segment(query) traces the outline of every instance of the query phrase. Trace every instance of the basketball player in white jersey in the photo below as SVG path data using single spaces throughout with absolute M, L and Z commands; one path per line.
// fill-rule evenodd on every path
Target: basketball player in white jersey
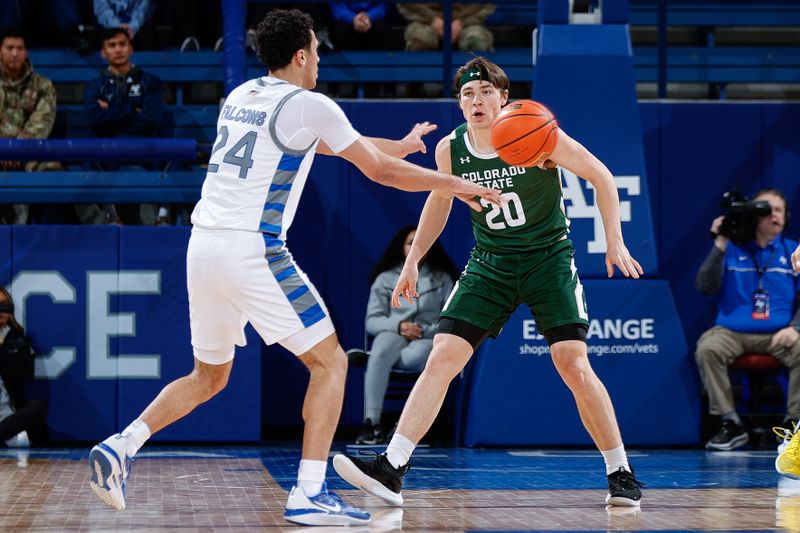
M 316 86 L 319 58 L 311 18 L 297 10 L 272 10 L 257 28 L 258 57 L 269 67 L 270 75 L 245 82 L 229 95 L 218 119 L 218 136 L 214 145 L 200 199 L 192 215 L 193 228 L 187 252 L 187 276 L 192 344 L 195 361 L 194 372 L 167 385 L 145 411 L 121 433 L 112 436 L 93 448 L 90 454 L 91 487 L 109 507 L 125 509 L 125 483 L 130 471 L 130 460 L 152 434 L 181 418 L 225 388 L 232 367 L 235 345 L 244 346 L 243 326 L 249 321 L 267 344 L 278 343 L 298 356 L 311 373 L 303 409 L 305 425 L 297 485 L 291 489 L 284 516 L 288 521 L 308 525 L 347 525 L 369 523 L 370 515 L 348 505 L 326 487 L 325 475 L 329 450 L 342 407 L 347 364 L 327 310 L 318 293 L 287 250 L 285 240 L 315 154 L 338 155 L 353 163 L 372 181 L 407 191 L 443 190 L 452 192 L 480 211 L 479 203 L 470 199 L 479 196 L 499 205 L 500 193 L 456 177 L 416 166 L 395 157 L 425 149 L 421 137 L 434 127 L 420 123 L 401 141 L 364 138 L 355 131 L 338 105 L 325 96 L 308 91 Z

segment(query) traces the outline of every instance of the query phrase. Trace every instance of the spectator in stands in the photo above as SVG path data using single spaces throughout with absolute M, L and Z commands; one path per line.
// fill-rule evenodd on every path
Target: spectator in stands
M 40 399 L 26 400 L 25 385 L 34 378 L 34 353 L 31 341 L 20 324 L 15 319 L 13 301 L 7 290 L 0 286 L 0 443 L 10 447 L 28 447 L 31 441 L 40 445 L 47 437 L 46 421 L 48 408 L 46 400 Z
M 139 49 L 156 49 L 156 39 L 154 29 L 147 24 L 153 11 L 153 0 L 94 0 L 94 12 L 100 26 L 106 29 L 121 28 L 128 32 L 130 40 L 135 43 Z
M 451 39 L 453 44 L 463 51 L 488 51 L 493 49 L 494 36 L 483 24 L 486 18 L 494 12 L 495 8 L 493 4 L 456 4 L 452 5 Z M 444 34 L 444 25 L 442 4 L 408 4 L 400 3 L 396 5 L 398 10 L 409 23 L 405 31 L 405 37 L 406 49 L 412 51 L 434 50 L 438 49 Z
M 386 21 L 387 11 L 387 4 L 382 2 L 359 2 L 345 3 L 331 3 L 331 9 L 335 21 L 333 42 L 338 49 L 351 50 L 365 49 L 370 50 L 386 50 L 390 48 L 389 27 Z
M 419 267 L 418 296 L 414 306 L 398 308 L 391 307 L 391 296 L 416 233 L 414 225 L 401 228 L 393 237 L 370 275 L 371 285 L 365 324 L 367 334 L 374 338 L 369 349 L 365 381 L 365 416 L 362 429 L 356 440 L 356 444 L 379 444 L 384 442 L 385 434 L 381 426 L 382 409 L 391 371 L 395 368 L 410 371 L 422 371 L 431 351 L 439 315 L 458 275 L 456 267 L 436 240 Z
M 792 270 L 791 254 L 798 243 L 781 235 L 789 217 L 784 194 L 774 189 L 763 189 L 756 194 L 755 199 L 768 201 L 772 209 L 771 214 L 758 218 L 754 239 L 738 246 L 719 231 L 725 216 L 716 217 L 710 231 L 716 235 L 711 251 L 697 273 L 696 288 L 704 294 L 720 294 L 717 317 L 714 326 L 703 334 L 698 341 L 695 356 L 708 397 L 710 414 L 722 416 L 722 427 L 705 445 L 710 450 L 731 450 L 748 443 L 749 437 L 735 409 L 728 367 L 740 356 L 748 352 L 767 353 L 777 358 L 790 369 L 786 422 L 795 421 L 800 414 L 800 311 L 797 307 L 798 277 Z
M 0 138 L 9 139 L 45 139 L 49 137 L 55 120 L 56 108 L 56 92 L 50 80 L 34 72 L 28 56 L 24 37 L 20 30 L 8 29 L 0 37 Z M 42 162 L 0 161 L 0 170 L 7 171 L 23 170 L 27 172 L 62 169 L 57 162 Z M 28 220 L 28 207 L 24 205 L 0 205 L 0 218 L 3 222 L 23 224 Z
M 108 63 L 108 69 L 98 77 L 88 83 L 84 95 L 85 107 L 90 126 L 95 136 L 106 138 L 158 137 L 162 130 L 162 120 L 165 110 L 163 99 L 163 86 L 159 78 L 135 66 L 131 61 L 133 48 L 129 34 L 123 27 L 106 30 L 102 38 L 101 55 Z M 143 221 L 139 214 L 139 206 L 132 204 L 119 204 L 116 210 L 123 224 L 139 224 Z M 129 168 L 142 168 L 143 162 L 133 162 L 124 164 Z M 102 167 L 106 170 L 119 169 L 120 165 Z M 143 218 L 155 221 L 155 214 Z
M 12 29 L 25 28 L 25 32 L 49 44 L 51 40 L 49 36 L 51 26 L 55 26 L 60 36 L 66 39 L 73 50 L 81 54 L 87 54 L 91 52 L 91 45 L 89 37 L 80 18 L 77 0 L 0 0 L 0 32 Z

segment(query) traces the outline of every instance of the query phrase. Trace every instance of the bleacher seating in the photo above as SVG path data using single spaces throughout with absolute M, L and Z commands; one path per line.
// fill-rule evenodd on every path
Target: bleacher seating
M 670 46 L 667 51 L 667 81 L 697 83 L 800 83 L 800 47 L 753 46 L 723 47 L 714 45 L 711 36 L 704 46 Z M 453 74 L 443 72 L 444 59 L 441 52 L 408 53 L 403 51 L 371 52 L 337 52 L 323 55 L 320 67 L 320 82 L 353 83 L 389 82 L 442 82 Z M 223 54 L 211 52 L 166 52 L 137 52 L 134 58 L 136 64 L 157 75 L 175 89 L 175 129 L 202 142 L 211 142 L 214 136 L 213 121 L 205 120 L 204 115 L 211 112 L 211 106 L 181 108 L 184 102 L 184 86 L 188 83 L 213 82 L 221 83 L 223 79 Z M 667 0 L 667 25 L 709 28 L 737 26 L 800 26 L 800 4 L 796 2 L 740 2 Z M 66 51 L 31 51 L 31 58 L 37 70 L 57 83 L 80 83 L 94 77 L 105 64 L 99 57 L 83 58 Z M 486 23 L 495 27 L 535 27 L 537 13 L 536 2 L 516 3 L 501 1 Z M 525 46 L 499 49 L 488 55 L 506 69 L 512 80 L 531 80 L 533 70 L 531 48 Z M 638 82 L 657 82 L 658 48 L 653 46 L 638 46 L 634 43 L 636 78 Z M 658 4 L 657 0 L 632 0 L 630 6 L 630 22 L 632 26 L 656 26 Z M 247 60 L 247 77 L 262 75 L 265 68 L 249 53 Z M 453 52 L 451 64 L 457 66 L 469 59 L 469 54 Z M 70 115 L 68 130 L 83 133 L 82 124 L 74 124 Z M 78 109 L 66 108 L 68 115 Z
M 717 83 L 800 83 L 800 48 L 710 47 L 670 47 L 667 52 L 667 81 L 674 82 Z M 348 51 L 324 54 L 320 66 L 319 82 L 344 82 L 359 83 L 382 82 L 440 82 L 453 74 L 445 76 L 442 70 L 443 57 L 441 52 L 411 52 L 397 51 L 381 52 Z M 181 95 L 181 84 L 189 82 L 223 82 L 222 54 L 211 52 L 184 54 L 173 52 L 137 54 L 136 61 L 139 66 L 157 74 L 166 82 L 176 84 L 176 94 Z M 90 61 L 68 52 L 33 51 L 31 56 L 37 71 L 56 82 L 83 83 L 98 72 Z M 214 125 L 217 111 L 214 106 L 181 105 L 182 98 L 176 96 L 176 106 L 171 108 L 174 114 L 175 135 L 195 138 L 200 142 L 210 143 L 215 136 Z M 531 80 L 533 71 L 532 51 L 528 48 L 509 48 L 485 54 L 504 68 L 512 80 Z M 658 47 L 638 46 L 633 48 L 637 82 L 657 82 Z M 88 135 L 88 128 L 81 116 L 81 106 L 59 107 L 59 112 L 67 114 L 68 134 L 81 137 Z M 263 76 L 264 68 L 254 56 L 248 56 L 247 77 Z M 457 66 L 467 61 L 471 55 L 454 51 L 451 64 Z
M 705 83 L 800 83 L 800 49 L 792 48 L 703 47 L 672 47 L 667 49 L 667 81 L 672 82 Z M 634 62 L 636 69 L 636 80 L 642 82 L 653 82 L 657 80 L 658 60 L 658 51 L 656 47 L 635 47 L 634 52 Z
M 737 2 L 719 2 L 707 1 L 703 2 L 675 1 L 667 0 L 667 25 L 672 26 L 791 26 L 800 25 L 800 4 L 793 2 L 770 2 L 754 1 L 749 3 Z M 657 26 L 658 1 L 654 0 L 631 0 L 629 8 L 629 21 L 631 25 L 644 26 Z
M 785 84 L 800 83 L 800 47 L 778 46 L 767 43 L 756 46 L 714 46 L 713 28 L 737 26 L 800 26 L 800 2 L 731 2 L 667 0 L 667 26 L 691 26 L 702 28 L 708 37 L 704 46 L 670 46 L 667 50 L 666 80 L 671 83 L 712 84 L 721 87 L 728 83 Z M 168 87 L 169 103 L 167 107 L 169 129 L 165 136 L 196 139 L 201 151 L 207 153 L 216 136 L 216 120 L 219 110 L 217 103 L 189 104 L 188 87 L 200 84 L 218 84 L 220 95 L 224 76 L 223 53 L 209 51 L 182 53 L 172 50 L 157 52 L 136 52 L 134 60 L 137 65 L 159 76 Z M 470 59 L 470 54 L 453 52 L 450 63 L 452 72 L 444 72 L 445 57 L 442 52 L 412 52 L 396 51 L 375 52 L 338 51 L 322 55 L 319 82 L 357 84 L 387 82 L 401 83 L 418 82 L 439 83 L 450 79 L 456 67 Z M 58 84 L 83 85 L 105 67 L 105 62 L 97 55 L 82 57 L 65 50 L 30 50 L 30 57 L 37 71 Z M 528 81 L 533 79 L 533 53 L 529 46 L 499 49 L 486 55 L 502 66 L 514 81 Z M 499 2 L 496 11 L 487 22 L 492 27 L 534 28 L 536 21 L 536 4 Z M 59 105 L 53 137 L 83 138 L 91 136 L 82 104 Z M 653 83 L 658 81 L 658 47 L 640 46 L 634 42 L 634 60 L 637 83 Z M 632 26 L 656 26 L 658 0 L 631 0 L 630 21 Z M 247 77 L 263 75 L 265 69 L 251 52 L 247 55 Z M 84 177 L 85 191 L 90 191 L 89 181 L 100 185 L 99 176 L 77 173 Z M 152 184 L 165 183 L 157 172 L 146 177 Z M 185 183 L 197 184 L 203 170 L 198 169 Z M 52 176 L 53 191 L 57 191 L 65 176 Z M 184 198 L 180 185 L 169 194 Z M 11 185 L 16 178 L 7 179 L 3 177 L 5 185 Z

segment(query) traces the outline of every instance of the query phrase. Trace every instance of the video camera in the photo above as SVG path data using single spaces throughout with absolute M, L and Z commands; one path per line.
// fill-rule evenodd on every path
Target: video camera
M 750 200 L 738 189 L 734 189 L 723 194 L 720 202 L 720 206 L 725 217 L 719 229 L 719 234 L 729 238 L 738 246 L 755 239 L 755 233 L 759 218 L 770 215 L 772 211 L 770 203 L 765 200 Z

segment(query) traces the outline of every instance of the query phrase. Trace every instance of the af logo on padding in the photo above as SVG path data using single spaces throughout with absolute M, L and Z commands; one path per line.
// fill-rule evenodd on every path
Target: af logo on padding
M 602 218 L 597 203 L 589 204 L 579 177 L 567 169 L 561 168 L 563 200 L 566 204 L 566 216 L 570 219 L 593 219 L 593 236 L 587 242 L 587 252 L 591 254 L 605 254 L 607 247 Z M 614 176 L 615 183 L 618 191 L 625 191 L 627 196 L 639 196 L 641 192 L 640 183 L 641 177 L 637 175 L 631 176 Z M 622 222 L 628 222 L 632 221 L 631 210 L 631 201 L 620 199 L 620 217 Z M 588 189 L 593 189 L 592 184 L 587 182 Z

